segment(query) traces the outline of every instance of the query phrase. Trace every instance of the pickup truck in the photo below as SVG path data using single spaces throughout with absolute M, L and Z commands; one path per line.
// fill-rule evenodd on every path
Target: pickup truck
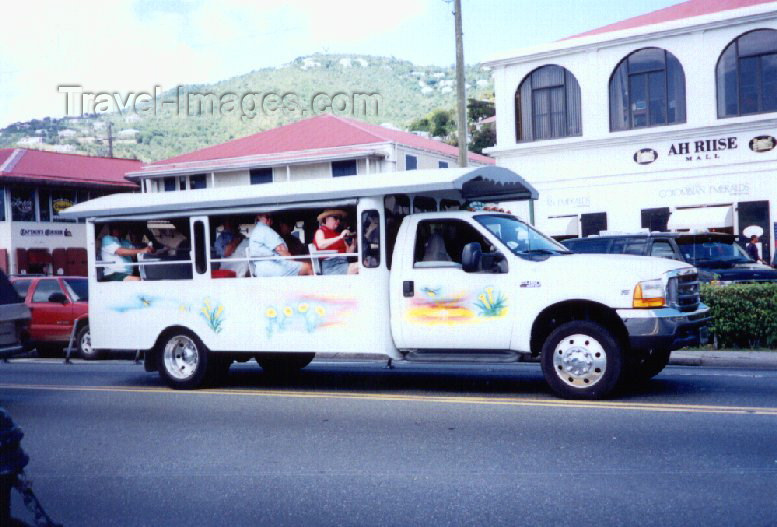
M 767 265 L 753 261 L 735 240 L 735 235 L 710 232 L 692 233 L 666 232 L 651 232 L 648 233 L 602 235 L 568 239 L 561 242 L 570 250 L 577 253 L 626 254 L 661 257 L 689 263 L 698 269 L 699 281 L 703 283 L 715 282 L 722 284 L 762 282 L 777 282 L 777 271 Z

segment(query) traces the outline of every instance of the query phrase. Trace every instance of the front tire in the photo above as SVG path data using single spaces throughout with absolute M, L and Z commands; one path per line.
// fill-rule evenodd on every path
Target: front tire
M 82 326 L 77 333 L 76 340 L 77 351 L 84 360 L 95 360 L 100 358 L 100 352 L 93 347 L 91 343 L 91 335 L 88 323 L 82 325 Z
M 606 397 L 618 384 L 623 366 L 622 348 L 612 334 L 599 324 L 588 321 L 572 321 L 560 325 L 546 339 L 542 349 L 541 363 L 544 376 L 553 391 L 561 397 L 569 399 L 601 399 Z
M 157 363 L 160 376 L 168 386 L 174 389 L 194 389 L 203 385 L 207 377 L 208 369 L 209 352 L 200 339 L 193 333 L 185 329 L 179 329 L 169 332 L 160 340 L 157 351 L 158 355 Z

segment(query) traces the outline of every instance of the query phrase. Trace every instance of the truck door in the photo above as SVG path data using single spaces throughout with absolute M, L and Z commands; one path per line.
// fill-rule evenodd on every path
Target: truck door
M 401 256 L 392 269 L 392 312 L 395 343 L 401 349 L 467 349 L 504 350 L 509 348 L 512 329 L 512 317 L 508 315 L 516 308 L 511 303 L 510 277 L 507 273 L 507 261 L 502 262 L 501 268 L 469 274 L 462 269 L 462 250 L 470 241 L 479 243 L 483 252 L 488 253 L 494 249 L 487 236 L 466 221 L 458 219 L 420 220 L 405 237 L 404 242 L 410 244 L 394 254 Z

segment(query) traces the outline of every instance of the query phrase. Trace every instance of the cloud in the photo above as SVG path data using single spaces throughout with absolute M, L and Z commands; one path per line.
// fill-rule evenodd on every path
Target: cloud
M 424 15 L 432 0 L 329 0 L 244 1 L 222 0 L 218 2 L 157 0 L 120 1 L 108 2 L 93 0 L 66 2 L 53 0 L 38 2 L 11 2 L 4 9 L 4 28 L 0 35 L 0 49 L 11 50 L 0 56 L 0 125 L 13 121 L 64 113 L 64 95 L 57 92 L 57 85 L 79 84 L 89 91 L 149 91 L 157 84 L 166 89 L 180 83 L 212 82 L 265 66 L 279 64 L 295 57 L 330 47 L 358 51 L 360 44 L 398 30 L 408 21 Z

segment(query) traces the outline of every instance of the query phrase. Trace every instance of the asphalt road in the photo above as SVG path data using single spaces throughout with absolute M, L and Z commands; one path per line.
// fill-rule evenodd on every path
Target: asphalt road
M 722 525 L 777 525 L 777 371 L 700 368 L 671 366 L 641 390 L 620 394 L 617 400 L 591 403 L 561 401 L 548 393 L 537 364 L 469 367 L 403 364 L 389 371 L 379 363 L 314 362 L 299 377 L 284 381 L 267 377 L 254 362 L 234 367 L 223 387 L 179 393 L 165 388 L 157 377 L 128 362 L 77 363 L 67 366 L 55 361 L 31 360 L 0 364 L 0 403 L 26 432 L 22 445 L 31 458 L 26 471 L 45 508 L 55 520 L 69 526 L 288 525 L 301 526 L 526 525 Z M 13 515 L 31 521 L 20 500 L 14 498 Z

